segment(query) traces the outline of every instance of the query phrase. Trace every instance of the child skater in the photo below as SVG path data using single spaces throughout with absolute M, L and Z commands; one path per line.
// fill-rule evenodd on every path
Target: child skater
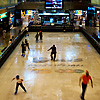
M 19 84 L 25 92 L 27 92 L 25 88 L 22 83 L 23 81 L 24 80 L 20 78 L 18 74 L 16 77 L 12 79 L 12 82 L 15 78 L 17 81 L 16 86 L 16 90 L 14 94 L 16 95 L 18 90 Z

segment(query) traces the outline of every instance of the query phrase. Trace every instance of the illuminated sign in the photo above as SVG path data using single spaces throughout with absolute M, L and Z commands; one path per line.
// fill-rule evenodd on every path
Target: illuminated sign
M 35 10 L 26 10 L 25 14 L 28 15 L 32 15 L 37 11 Z
M 95 12 L 95 7 L 88 7 L 88 10 L 94 10 Z
M 3 18 L 7 17 L 7 12 L 0 14 L 0 19 Z
M 69 13 L 39 13 L 39 15 L 69 15 Z
M 75 10 L 75 15 L 82 15 L 82 10 Z
M 46 6 L 44 7 L 47 9 L 62 9 L 62 0 L 46 0 L 45 3 Z

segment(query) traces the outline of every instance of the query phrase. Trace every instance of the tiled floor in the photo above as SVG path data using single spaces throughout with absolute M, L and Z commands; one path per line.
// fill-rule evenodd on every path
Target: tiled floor
M 8 59 L 1 68 L 0 71 L 0 100 L 80 100 L 81 88 L 80 86 L 79 88 L 79 79 L 82 74 L 85 74 L 85 70 L 89 71 L 94 83 L 94 88 L 91 88 L 91 86 L 89 82 L 88 87 L 86 93 L 85 100 L 100 100 L 100 56 L 97 52 L 83 35 L 79 32 L 65 32 L 67 33 L 61 32 L 43 32 L 43 41 L 38 40 L 40 41 L 36 44 L 35 37 L 36 32 L 31 32 L 29 36 L 30 37 L 26 37 L 28 40 L 30 44 L 30 51 L 26 50 L 26 56 L 24 57 L 21 56 L 21 41 L 19 44 Z M 23 83 L 27 89 L 27 93 L 23 93 L 25 92 L 19 87 L 18 95 L 14 95 L 15 89 L 16 81 L 11 81 L 11 79 L 17 75 L 18 73 L 22 79 L 23 78 L 24 79 Z M 46 51 L 54 44 L 55 44 L 57 48 L 57 56 L 56 61 L 51 61 L 50 58 L 50 51 Z M 24 37 L 22 41 L 26 40 L 25 39 Z

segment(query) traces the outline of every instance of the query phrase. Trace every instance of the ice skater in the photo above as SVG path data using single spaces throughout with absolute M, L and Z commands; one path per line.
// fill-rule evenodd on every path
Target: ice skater
M 22 46 L 22 55 L 21 56 L 25 57 L 26 45 L 22 40 L 21 48 Z
M 29 40 L 25 39 L 25 43 L 28 48 L 28 50 L 30 50 L 28 41 Z
M 91 76 L 90 76 L 88 71 L 86 69 L 86 74 L 81 76 L 79 80 L 79 86 L 81 86 L 81 79 L 82 81 L 82 90 L 81 99 L 84 100 L 85 100 L 84 97 L 87 86 L 87 85 L 89 82 L 90 79 L 91 81 L 91 86 L 93 89 L 93 82 Z
M 39 36 L 38 31 L 35 37 L 36 38 L 36 42 L 38 42 L 38 38 Z
M 51 60 L 54 60 L 55 62 L 56 54 L 56 48 L 54 44 L 50 49 L 46 50 L 48 51 L 52 49 L 51 54 Z M 54 53 L 54 58 L 53 56 Z
M 27 92 L 25 88 L 22 83 L 23 81 L 24 80 L 20 78 L 18 74 L 16 77 L 12 79 L 12 81 L 16 79 L 17 81 L 16 86 L 16 90 L 14 94 L 16 95 L 18 90 L 19 84 L 25 92 Z
M 42 40 L 43 34 L 42 36 L 42 31 L 39 32 L 40 40 Z

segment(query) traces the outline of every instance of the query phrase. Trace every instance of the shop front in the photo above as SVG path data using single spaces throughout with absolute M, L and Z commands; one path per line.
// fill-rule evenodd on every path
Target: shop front
M 62 25 L 64 23 L 69 24 L 69 13 L 64 13 L 64 11 L 62 12 L 55 10 L 51 10 L 51 12 L 44 11 L 43 13 L 39 13 L 40 18 L 41 16 L 41 21 L 43 26 L 46 25 L 44 26 L 49 25 L 53 25 L 51 26 L 56 25 Z M 54 12 L 53 13 L 53 11 L 54 11 Z
M 27 26 L 35 25 L 40 24 L 41 24 L 41 18 L 40 18 L 38 10 L 34 9 L 35 10 L 21 10 L 21 17 L 23 24 L 27 24 Z
M 9 17 L 9 13 L 7 11 L 4 11 L 0 12 L 0 31 L 1 33 L 3 29 L 4 30 L 9 31 L 9 21 L 8 23 Z
M 10 16 L 9 21 L 10 29 L 12 29 L 15 25 L 14 21 L 15 19 L 14 11 L 10 11 Z
M 74 25 L 75 26 L 79 26 L 80 25 L 85 26 L 85 21 L 87 17 L 87 10 L 70 10 L 70 23 Z
M 21 26 L 22 25 L 21 14 L 21 10 L 15 10 L 14 14 L 15 16 L 14 20 L 15 26 Z

